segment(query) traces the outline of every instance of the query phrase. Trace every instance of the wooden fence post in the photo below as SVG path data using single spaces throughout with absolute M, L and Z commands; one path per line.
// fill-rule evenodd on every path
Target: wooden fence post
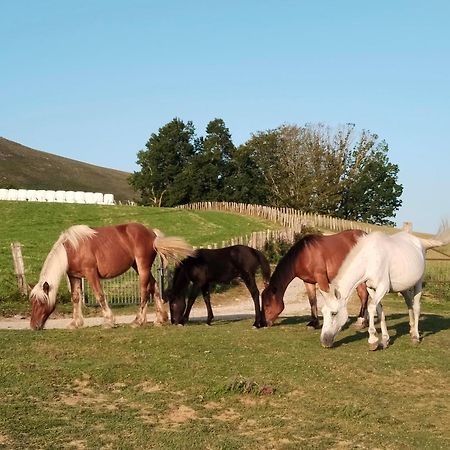
M 15 272 L 17 279 L 18 287 L 21 294 L 27 295 L 28 289 L 25 277 L 24 263 L 22 254 L 21 245 L 18 241 L 13 243 L 11 243 L 11 247 L 14 264 Z

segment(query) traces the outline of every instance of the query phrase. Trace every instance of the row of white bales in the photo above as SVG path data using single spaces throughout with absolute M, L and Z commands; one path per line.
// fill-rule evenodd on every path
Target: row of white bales
M 0 200 L 19 201 L 51 202 L 68 203 L 91 204 L 113 205 L 115 203 L 113 194 L 96 192 L 70 191 L 56 190 L 38 190 L 16 189 L 0 189 Z

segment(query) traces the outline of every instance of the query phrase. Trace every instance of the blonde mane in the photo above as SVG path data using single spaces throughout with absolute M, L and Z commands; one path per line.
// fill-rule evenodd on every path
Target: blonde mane
M 68 242 L 75 250 L 83 240 L 92 238 L 97 232 L 86 225 L 76 225 L 71 227 L 62 233 L 54 244 L 47 256 L 43 266 L 41 270 L 38 284 L 31 291 L 30 297 L 47 304 L 52 307 L 56 304 L 56 296 L 61 278 L 68 268 L 68 261 L 66 252 L 63 243 Z M 50 288 L 48 296 L 45 292 L 43 286 L 46 281 Z

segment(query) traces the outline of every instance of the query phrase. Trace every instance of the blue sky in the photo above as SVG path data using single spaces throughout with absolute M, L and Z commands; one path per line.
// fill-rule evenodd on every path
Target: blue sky
M 322 122 L 333 127 L 350 122 L 376 133 L 390 144 L 390 161 L 400 165 L 399 180 L 404 185 L 403 204 L 397 215 L 396 222 L 413 221 L 415 230 L 435 232 L 443 218 L 450 217 L 450 142 L 447 136 L 450 123 L 450 1 L 286 1 L 282 0 L 209 2 L 205 1 L 95 1 L 15 1 L 0 5 L 0 135 L 28 146 L 82 161 L 127 171 L 137 170 L 135 153 L 144 146 L 150 135 L 174 117 L 193 121 L 200 136 L 207 123 L 216 116 L 224 119 L 237 145 L 245 142 L 253 132 L 274 128 L 284 123 L 299 124 Z

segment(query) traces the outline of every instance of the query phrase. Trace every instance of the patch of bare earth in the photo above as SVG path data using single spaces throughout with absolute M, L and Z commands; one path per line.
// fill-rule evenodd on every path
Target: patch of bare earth
M 197 419 L 197 412 L 193 409 L 185 405 L 180 405 L 175 407 L 168 412 L 165 417 L 160 420 L 160 425 L 167 427 L 176 427 L 189 421 Z

